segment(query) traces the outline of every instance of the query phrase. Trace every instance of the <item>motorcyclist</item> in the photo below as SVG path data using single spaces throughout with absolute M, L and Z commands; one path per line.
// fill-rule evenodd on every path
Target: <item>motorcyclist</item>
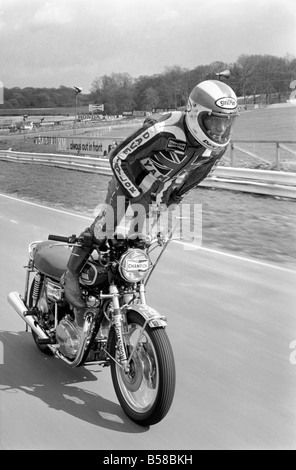
M 233 90 L 223 82 L 212 80 L 207 80 L 198 84 L 190 93 L 186 111 L 178 111 L 165 114 L 155 119 L 151 117 L 145 120 L 143 125 L 111 151 L 110 160 L 113 176 L 109 184 L 105 204 L 90 227 L 83 232 L 81 246 L 74 247 L 68 263 L 68 269 L 64 277 L 65 296 L 70 304 L 77 309 L 82 309 L 86 306 L 79 287 L 79 276 L 92 250 L 93 243 L 100 244 L 107 238 L 111 238 L 130 205 L 139 204 L 144 208 L 144 214 L 148 214 L 150 203 L 160 203 L 168 208 L 173 204 L 178 204 L 186 193 L 205 179 L 224 154 L 229 143 L 233 123 L 237 114 L 237 99 Z M 176 183 L 177 178 L 185 172 L 181 185 Z

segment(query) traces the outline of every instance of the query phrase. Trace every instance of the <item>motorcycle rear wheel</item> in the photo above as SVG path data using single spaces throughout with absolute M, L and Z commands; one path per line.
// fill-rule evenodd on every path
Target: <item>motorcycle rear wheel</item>
M 114 361 L 111 362 L 111 374 L 114 388 L 118 399 L 124 411 L 133 421 L 142 426 L 147 426 L 156 424 L 164 418 L 170 409 L 174 397 L 176 378 L 174 357 L 170 342 L 165 330 L 161 328 L 151 329 L 148 324 L 143 333 L 141 331 L 144 324 L 144 319 L 136 311 L 130 311 L 128 316 L 129 342 L 130 340 L 129 353 L 134 352 L 130 364 L 130 370 L 127 375 L 120 366 Z M 111 355 L 118 360 L 118 355 L 116 347 L 116 334 L 112 340 Z M 136 346 L 136 342 L 141 333 L 140 340 Z

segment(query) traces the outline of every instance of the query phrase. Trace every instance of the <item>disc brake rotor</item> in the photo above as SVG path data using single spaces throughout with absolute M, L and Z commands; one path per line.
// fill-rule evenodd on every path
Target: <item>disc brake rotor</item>
M 150 388 L 155 388 L 156 386 L 156 373 L 155 362 L 154 358 L 153 351 L 150 345 L 147 342 L 146 346 L 141 348 L 140 353 L 141 360 L 143 365 L 143 371 L 147 384 Z
M 131 392 L 136 392 L 140 387 L 143 380 L 143 366 L 137 351 L 134 351 L 132 359 L 130 363 L 130 369 L 128 373 L 125 373 L 121 368 L 121 374 L 123 383 L 127 389 Z

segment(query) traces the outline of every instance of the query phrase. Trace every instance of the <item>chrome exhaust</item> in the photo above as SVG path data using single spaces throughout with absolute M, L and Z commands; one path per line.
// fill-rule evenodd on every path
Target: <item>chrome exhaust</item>
M 47 347 L 53 352 L 55 356 L 61 359 L 73 367 L 76 367 L 80 365 L 84 354 L 91 330 L 93 320 L 93 316 L 92 311 L 88 311 L 86 315 L 85 322 L 83 329 L 82 334 L 80 345 L 74 360 L 70 360 L 58 351 L 58 345 L 52 345 L 48 344 Z M 46 334 L 41 328 L 34 317 L 30 315 L 25 317 L 25 315 L 28 310 L 22 299 L 20 294 L 17 292 L 11 292 L 8 296 L 7 300 L 14 309 L 26 324 L 37 334 L 40 339 L 44 339 L 48 340 L 49 338 Z
M 8 296 L 7 300 L 14 309 L 19 315 L 22 319 L 37 335 L 40 339 L 49 339 L 49 338 L 44 332 L 38 324 L 34 316 L 25 316 L 25 314 L 28 310 L 22 299 L 20 294 L 17 292 L 11 292 Z

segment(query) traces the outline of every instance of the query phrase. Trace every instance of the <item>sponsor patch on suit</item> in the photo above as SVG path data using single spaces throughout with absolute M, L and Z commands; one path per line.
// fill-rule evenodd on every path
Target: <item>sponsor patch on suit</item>
M 186 151 L 187 146 L 186 142 L 185 142 L 171 138 L 170 138 L 167 143 L 167 147 L 165 148 L 172 150 L 178 150 L 184 152 Z

